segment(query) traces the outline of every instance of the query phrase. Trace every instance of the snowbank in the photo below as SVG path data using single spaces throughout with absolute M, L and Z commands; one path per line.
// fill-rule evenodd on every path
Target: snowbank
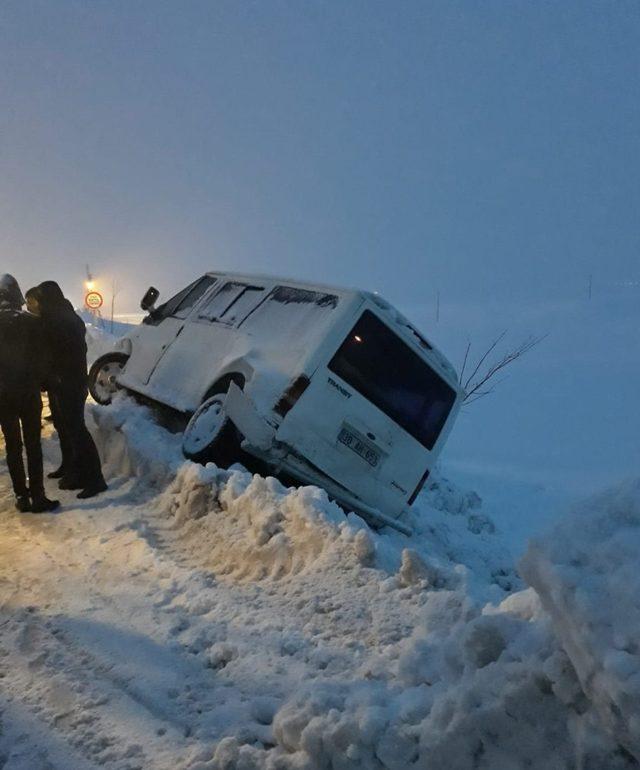
M 347 680 L 318 681 L 302 689 L 279 709 L 273 721 L 274 748 L 268 750 L 245 744 L 231 737 L 220 742 L 209 757 L 201 756 L 184 766 L 192 770 L 230 770 L 234 768 L 280 770 L 319 768 L 326 770 L 404 770 L 409 767 L 423 767 L 437 770 L 513 770 L 528 768 L 559 770 L 574 767 L 620 769 L 632 766 L 614 743 L 603 737 L 587 715 L 580 715 L 582 693 L 573 669 L 556 643 L 534 593 L 529 589 L 505 600 L 497 607 L 475 608 L 461 592 L 433 592 L 426 602 L 422 622 L 410 638 L 358 669 Z
M 332 565 L 370 564 L 374 558 L 375 548 L 371 535 L 362 521 L 352 514 L 348 520 L 336 504 L 331 502 L 324 491 L 314 487 L 287 489 L 275 479 L 252 476 L 244 470 L 223 471 L 210 464 L 206 468 L 190 463 L 184 463 L 164 496 L 164 506 L 185 538 L 206 555 L 203 562 L 219 574 L 229 574 L 240 580 L 276 579 L 308 569 L 330 569 Z
M 179 437 L 171 434 L 155 423 L 151 410 L 137 404 L 127 396 L 119 396 L 114 401 L 113 407 L 106 408 L 95 405 L 89 407 L 90 424 L 103 462 L 106 475 L 110 477 L 132 477 L 139 480 L 139 486 L 149 493 L 157 493 L 172 481 L 184 460 L 181 453 Z
M 346 514 L 316 487 L 286 488 L 275 479 L 252 475 L 240 466 L 227 470 L 194 464 L 181 458 L 179 438 L 155 425 L 148 411 L 122 396 L 109 408 L 93 408 L 96 438 L 111 477 L 135 477 L 141 494 L 152 495 L 151 506 L 164 520 L 164 540 L 170 535 L 185 561 L 204 569 L 181 589 L 170 587 L 167 600 L 180 617 L 200 619 L 177 622 L 178 639 L 208 667 L 228 678 L 228 687 L 259 671 L 260 689 L 239 699 L 236 717 L 209 746 L 187 754 L 181 767 L 187 770 L 256 769 L 397 770 L 413 765 L 443 770 L 585 767 L 618 770 L 634 766 L 629 754 L 619 748 L 619 732 L 604 733 L 589 700 L 593 695 L 576 674 L 573 649 L 559 645 L 550 619 L 532 588 L 524 590 L 479 497 L 435 476 L 413 512 L 415 535 L 410 539 L 394 531 L 373 531 L 355 513 Z M 220 593 L 222 584 L 248 591 L 242 603 L 222 623 Z M 260 614 L 265 595 L 277 602 L 284 615 Z M 244 628 L 234 642 L 228 634 L 231 622 Z
M 148 492 L 162 493 L 160 503 L 191 548 L 207 554 L 207 566 L 240 579 L 276 578 L 308 569 L 314 563 L 317 570 L 332 565 L 369 565 L 392 577 L 388 589 L 421 584 L 442 588 L 463 587 L 477 598 L 499 600 L 509 591 L 521 586 L 493 523 L 482 511 L 479 497 L 461 492 L 445 479 L 433 480 L 413 510 L 414 537 L 409 538 L 392 530 L 373 531 L 354 512 L 345 512 L 317 487 L 286 488 L 276 479 L 253 476 L 239 465 L 225 472 L 210 463 L 206 468 L 183 459 L 178 435 L 171 434 L 155 423 L 151 411 L 122 395 L 108 408 L 95 406 L 90 409 L 97 444 L 110 476 L 135 477 Z
M 638 638 L 640 627 L 640 479 L 636 479 L 597 496 L 578 507 L 547 536 L 532 543 L 521 564 L 523 576 L 536 590 L 553 621 L 554 628 L 578 675 L 583 690 L 609 733 L 640 762 L 640 642 Z

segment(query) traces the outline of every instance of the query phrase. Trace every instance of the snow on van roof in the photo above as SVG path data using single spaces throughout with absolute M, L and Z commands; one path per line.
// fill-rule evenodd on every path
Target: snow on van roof
M 216 276 L 224 276 L 230 278 L 238 278 L 255 281 L 261 281 L 276 284 L 283 284 L 306 288 L 310 290 L 320 290 L 328 292 L 334 292 L 342 294 L 365 294 L 369 293 L 360 289 L 349 287 L 339 287 L 337 286 L 311 282 L 288 277 L 263 274 L 258 274 L 240 273 L 229 271 L 208 271 L 207 275 Z

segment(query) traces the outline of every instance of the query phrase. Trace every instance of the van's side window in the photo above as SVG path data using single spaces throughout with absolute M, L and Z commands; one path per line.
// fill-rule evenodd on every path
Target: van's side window
M 270 301 L 283 304 L 304 305 L 314 305 L 318 307 L 322 307 L 334 309 L 338 303 L 338 298 L 334 295 L 327 293 L 292 287 L 284 286 L 277 286 L 269 296 Z
M 204 276 L 184 289 L 161 306 L 156 310 L 156 317 L 164 319 L 171 316 L 183 319 L 187 317 L 194 306 L 207 291 L 216 283 L 217 279 L 211 276 Z
M 198 318 L 204 320 L 212 322 L 216 321 L 231 325 L 239 323 L 252 311 L 262 298 L 265 288 L 234 282 L 229 282 L 222 287 L 210 300 L 203 305 L 198 314 Z
M 256 306 L 245 318 L 241 326 L 255 337 L 266 337 L 270 339 L 278 339 L 283 350 L 293 351 L 312 348 L 326 332 L 326 324 L 330 322 L 331 316 L 339 301 L 338 295 L 287 286 L 277 286 L 269 294 L 266 299 Z

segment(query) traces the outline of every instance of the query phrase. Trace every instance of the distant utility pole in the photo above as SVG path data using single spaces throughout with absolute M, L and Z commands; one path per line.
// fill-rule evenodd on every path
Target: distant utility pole
M 592 298 L 592 274 L 589 275 L 588 288 L 588 298 L 590 302 Z
M 114 316 L 115 300 L 117 295 L 119 291 L 116 280 L 113 278 L 112 285 L 111 310 L 111 316 L 110 331 L 112 335 L 114 331 Z
M 440 314 L 440 292 L 441 291 L 437 290 L 436 301 L 436 324 L 440 323 L 439 322 Z

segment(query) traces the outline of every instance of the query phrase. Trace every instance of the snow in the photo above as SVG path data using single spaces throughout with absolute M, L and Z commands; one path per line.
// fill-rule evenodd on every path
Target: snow
M 184 461 L 179 437 L 158 426 L 149 410 L 121 395 L 108 407 L 88 406 L 88 420 L 104 462 L 110 490 L 99 498 L 79 503 L 72 493 L 61 492 L 61 513 L 33 516 L 16 513 L 5 469 L 0 476 L 0 764 L 4 769 L 219 770 L 383 769 L 494 770 L 575 768 L 618 770 L 635 767 L 640 756 L 638 724 L 637 565 L 640 525 L 640 482 L 632 481 L 586 502 L 530 546 L 519 573 L 499 521 L 507 522 L 508 499 L 486 499 L 440 472 L 434 473 L 413 511 L 411 539 L 391 530 L 374 531 L 354 513 L 344 512 L 317 487 L 287 488 L 275 479 L 251 474 L 239 466 L 226 470 Z M 48 468 L 57 462 L 56 442 L 50 436 L 43 442 Z M 90 356 L 112 342 L 89 330 Z
M 109 333 L 98 327 L 91 324 L 86 324 L 87 357 L 89 367 L 98 358 L 112 350 L 118 337 Z
M 541 602 L 553 620 L 555 630 L 574 667 L 586 695 L 597 710 L 602 724 L 636 758 L 640 757 L 640 648 L 637 643 L 640 624 L 640 573 L 638 569 L 638 555 L 640 551 L 640 479 L 633 479 L 600 494 L 578 506 L 546 536 L 531 543 L 522 563 L 523 575 L 540 595 Z

